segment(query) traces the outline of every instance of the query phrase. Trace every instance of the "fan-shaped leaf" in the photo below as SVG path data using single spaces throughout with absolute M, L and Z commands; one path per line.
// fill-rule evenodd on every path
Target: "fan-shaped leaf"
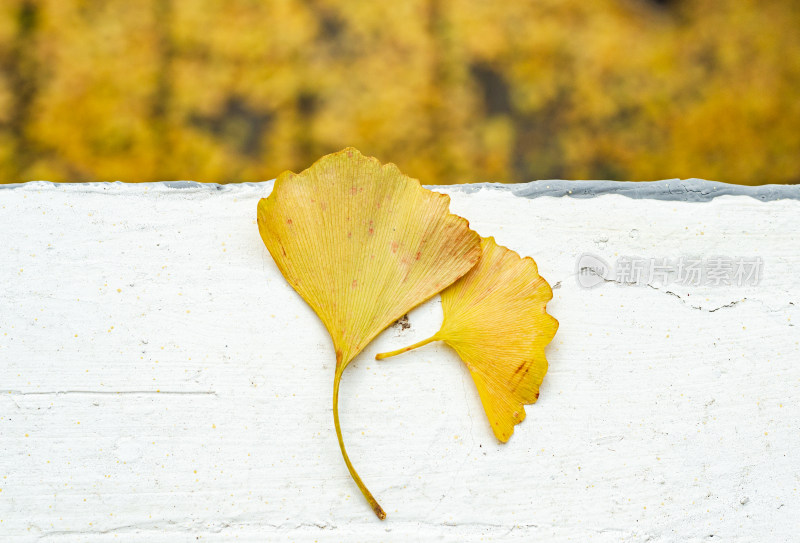
M 258 203 L 258 227 L 263 240 L 284 277 L 315 311 L 331 334 L 336 354 L 333 399 L 334 422 L 341 450 L 349 471 L 378 516 L 383 519 L 386 515 L 364 485 L 348 458 L 342 439 L 338 415 L 338 394 L 340 378 L 345 367 L 378 333 L 411 309 L 451 284 L 473 267 L 480 257 L 479 236 L 469 229 L 467 220 L 448 213 L 449 197 L 423 189 L 417 180 L 404 176 L 394 164 L 381 165 L 376 159 L 364 157 L 355 148 L 325 156 L 301 174 L 286 172 L 277 177 L 272 194 Z
M 515 252 L 496 244 L 493 238 L 481 238 L 482 256 L 477 266 L 441 293 L 444 320 L 440 330 L 432 337 L 400 350 L 376 355 L 378 359 L 396 355 L 437 340 L 444 341 L 454 349 L 467 366 L 476 385 L 484 408 L 496 437 L 502 442 L 506 442 L 513 432 L 514 426 L 525 419 L 524 404 L 534 403 L 538 398 L 540 385 L 548 368 L 544 349 L 554 336 L 559 323 L 546 312 L 546 304 L 552 297 L 551 286 L 539 275 L 535 262 L 530 258 L 521 258 Z

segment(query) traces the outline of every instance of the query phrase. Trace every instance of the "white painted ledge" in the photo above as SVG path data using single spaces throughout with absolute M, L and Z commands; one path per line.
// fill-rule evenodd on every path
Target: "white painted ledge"
M 359 473 L 387 511 L 387 521 L 377 521 L 350 478 L 337 448 L 330 408 L 334 358 L 325 329 L 282 278 L 260 240 L 255 221 L 256 201 L 270 192 L 270 183 L 220 187 L 110 184 L 80 185 L 27 184 L 0 191 L 0 536 L 1 542 L 378 541 L 405 543 L 409 541 L 651 541 L 796 541 L 800 504 L 800 188 L 738 189 L 722 185 L 674 181 L 644 186 L 546 182 L 507 189 L 448 187 L 453 211 L 464 216 L 478 232 L 535 259 L 555 290 L 549 309 L 560 322 L 540 399 L 506 446 L 493 439 L 469 375 L 446 346 L 432 345 L 389 361 L 374 362 L 374 354 L 422 339 L 437 329 L 441 308 L 435 300 L 411 312 L 411 329 L 389 328 L 346 370 L 342 384 L 341 413 L 347 447 Z M 676 258 L 685 255 L 762 257 L 764 266 L 761 284 L 742 287 L 621 286 L 610 282 L 585 290 L 576 281 L 576 259 L 588 251 L 611 262 L 623 255 Z

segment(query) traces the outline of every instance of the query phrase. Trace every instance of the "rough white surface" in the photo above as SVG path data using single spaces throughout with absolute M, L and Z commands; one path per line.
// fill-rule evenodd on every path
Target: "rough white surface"
M 800 200 L 762 202 L 743 196 L 721 196 L 705 204 L 633 199 L 612 195 L 587 200 L 549 197 L 526 199 L 489 189 L 470 194 L 451 188 L 451 210 L 469 219 L 474 230 L 537 260 L 542 275 L 556 288 L 549 310 L 560 321 L 540 399 L 506 446 L 495 441 L 467 371 L 445 345 L 431 345 L 391 360 L 376 362 L 373 354 L 423 339 L 439 328 L 440 304 L 434 300 L 410 313 L 411 329 L 389 328 L 346 370 L 342 383 L 341 412 L 346 444 L 357 470 L 389 514 L 386 522 L 377 521 L 348 475 L 337 446 L 330 410 L 334 355 L 322 324 L 282 278 L 258 236 L 255 220 L 256 201 L 269 193 L 270 184 L 178 189 L 155 185 L 53 185 L 34 183 L 0 194 L 0 542 L 373 541 L 579 541 L 798 541 L 800 501 L 800 253 Z M 761 256 L 765 263 L 759 286 L 686 288 L 640 287 L 607 283 L 589 291 L 576 284 L 576 258 L 587 251 L 611 260 L 620 255 L 673 258 L 683 255 Z

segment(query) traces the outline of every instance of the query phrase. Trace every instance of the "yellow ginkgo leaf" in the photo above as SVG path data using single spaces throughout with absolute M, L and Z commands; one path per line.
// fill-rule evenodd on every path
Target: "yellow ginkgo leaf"
M 402 315 L 451 284 L 473 267 L 480 257 L 479 236 L 469 229 L 467 221 L 448 212 L 449 196 L 422 189 L 419 182 L 402 174 L 394 164 L 381 165 L 376 159 L 364 157 L 356 149 L 347 149 L 324 157 L 300 174 L 285 172 L 277 178 L 271 195 L 258 203 L 258 224 L 261 237 L 285 278 L 316 312 L 331 335 L 336 355 L 336 366 L 333 389 L 333 411 L 336 433 L 345 462 L 353 478 L 377 515 L 384 519 L 385 513 L 363 483 L 350 462 L 343 443 L 338 414 L 338 394 L 341 375 L 346 366 L 374 337 Z
M 539 396 L 539 387 L 548 368 L 544 349 L 554 336 L 558 326 L 558 321 L 546 313 L 546 304 L 552 297 L 551 287 L 538 273 L 536 263 L 530 257 L 522 258 L 515 252 L 496 244 L 493 238 L 481 238 L 482 255 L 478 265 L 441 293 L 444 320 L 440 330 L 432 337 L 400 350 L 376 355 L 377 360 L 399 354 L 437 340 L 443 341 L 453 348 L 467 366 L 478 389 L 481 400 L 495 435 L 502 442 L 506 442 L 513 432 L 514 426 L 525 419 L 524 405 L 535 403 Z

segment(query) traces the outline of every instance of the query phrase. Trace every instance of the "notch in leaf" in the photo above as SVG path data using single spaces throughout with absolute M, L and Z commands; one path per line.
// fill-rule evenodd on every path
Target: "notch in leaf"
M 552 297 L 552 291 L 548 283 L 540 276 L 535 262 L 530 257 L 520 258 L 517 253 L 499 245 L 491 238 L 481 238 L 482 256 L 477 266 L 441 293 L 444 320 L 440 330 L 431 337 L 405 348 L 376 355 L 377 360 L 403 353 L 434 341 L 443 341 L 454 349 L 468 368 L 475 383 L 493 431 L 499 441 L 507 442 L 514 430 L 514 426 L 525 419 L 524 405 L 535 403 L 539 396 L 539 389 L 548 367 L 544 352 L 545 346 L 553 339 L 559 322 L 546 312 L 546 304 Z
M 261 237 L 284 277 L 312 308 L 330 332 L 336 355 L 336 367 L 333 385 L 333 416 L 338 442 L 349 472 L 378 517 L 385 518 L 385 513 L 355 471 L 344 447 L 338 415 L 338 395 L 341 376 L 348 363 L 379 333 L 407 312 L 451 284 L 474 266 L 480 257 L 480 237 L 469 229 L 466 219 L 448 213 L 449 197 L 422 188 L 419 182 L 402 174 L 394 164 L 381 165 L 376 159 L 364 157 L 355 149 L 350 148 L 324 157 L 300 174 L 285 172 L 276 179 L 272 194 L 258 203 L 258 224 Z

